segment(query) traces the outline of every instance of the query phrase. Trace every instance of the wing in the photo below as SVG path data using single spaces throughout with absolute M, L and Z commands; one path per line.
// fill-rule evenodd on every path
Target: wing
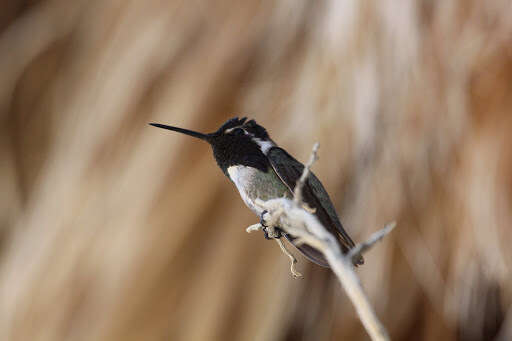
M 310 207 L 316 209 L 315 214 L 325 228 L 336 237 L 343 252 L 345 253 L 354 246 L 354 243 L 342 226 L 331 201 L 326 191 L 321 183 L 311 171 L 303 188 L 303 200 Z M 278 147 L 273 147 L 268 151 L 267 156 L 274 170 L 280 178 L 293 193 L 296 184 L 302 174 L 304 167 L 305 166 L 294 158 L 284 150 Z M 323 266 L 329 266 L 321 253 L 315 249 L 307 245 L 295 245 L 293 236 L 286 235 L 287 239 L 299 249 L 303 254 L 316 263 Z M 365 263 L 362 257 L 356 261 L 356 265 Z

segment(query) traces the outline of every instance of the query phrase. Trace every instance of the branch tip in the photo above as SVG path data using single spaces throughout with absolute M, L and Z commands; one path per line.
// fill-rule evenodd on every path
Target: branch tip
M 358 244 L 347 253 L 346 257 L 350 259 L 354 262 L 355 261 L 372 247 L 381 240 L 388 234 L 396 227 L 396 223 L 394 220 L 393 222 L 386 224 L 384 228 L 375 232 L 369 237 L 367 241 Z

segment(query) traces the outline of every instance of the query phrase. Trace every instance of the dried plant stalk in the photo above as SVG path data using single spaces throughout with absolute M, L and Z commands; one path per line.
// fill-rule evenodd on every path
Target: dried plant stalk
M 305 167 L 302 175 L 295 188 L 293 201 L 286 198 L 281 198 L 264 201 L 258 200 L 257 204 L 263 209 L 268 211 L 270 224 L 267 228 L 279 228 L 289 234 L 300 239 L 302 243 L 307 244 L 321 251 L 354 305 L 361 321 L 366 329 L 372 340 L 390 340 L 387 331 L 378 318 L 366 295 L 354 270 L 352 259 L 369 250 L 375 243 L 379 241 L 395 227 L 395 222 L 391 223 L 375 233 L 366 241 L 357 245 L 346 256 L 342 253 L 334 236 L 326 230 L 310 210 L 304 208 L 301 191 L 308 176 L 312 165 L 317 159 L 318 143 L 315 143 L 309 160 Z M 292 260 L 291 269 L 293 277 L 298 277 L 294 267 L 296 260 L 288 251 L 279 239 L 281 250 Z M 247 232 L 262 229 L 261 224 L 254 224 L 247 228 Z

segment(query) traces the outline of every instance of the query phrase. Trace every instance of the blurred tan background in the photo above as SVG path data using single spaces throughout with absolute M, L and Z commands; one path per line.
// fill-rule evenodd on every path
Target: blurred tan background
M 507 0 L 409 1 L 386 0 L 278 1 L 80 1 L 4 1 L 0 6 L 0 340 L 368 340 L 352 306 L 328 270 L 313 265 L 300 257 L 298 267 L 306 277 L 295 281 L 289 274 L 288 259 L 260 233 L 248 235 L 244 228 L 259 220 L 243 204 L 235 189 L 214 163 L 210 148 L 198 140 L 147 126 L 151 120 L 210 133 L 231 116 L 250 116 L 267 128 L 275 141 L 305 162 L 315 141 L 320 142 L 320 160 L 313 168 L 331 194 L 346 229 L 359 242 L 391 220 L 399 222 L 396 230 L 366 255 L 366 264 L 357 270 L 374 306 L 394 340 L 512 340 L 512 4 Z

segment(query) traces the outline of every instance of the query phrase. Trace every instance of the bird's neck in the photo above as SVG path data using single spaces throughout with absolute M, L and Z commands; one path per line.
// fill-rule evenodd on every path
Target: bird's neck
M 232 141 L 225 141 L 220 145 L 212 145 L 213 153 L 217 163 L 224 173 L 228 176 L 227 169 L 231 166 L 238 165 L 252 167 L 264 172 L 268 171 L 270 164 L 267 158 L 256 144 L 248 142 Z

